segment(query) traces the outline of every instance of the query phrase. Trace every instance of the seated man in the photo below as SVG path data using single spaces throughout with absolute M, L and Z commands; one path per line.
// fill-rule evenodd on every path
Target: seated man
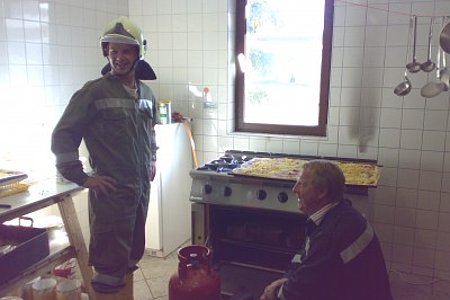
M 365 218 L 346 201 L 344 201 L 345 178 L 340 168 L 330 161 L 322 160 L 313 160 L 308 162 L 303 166 L 301 175 L 292 190 L 298 195 L 299 207 L 308 217 L 306 224 L 306 240 L 300 252 L 293 258 L 291 268 L 284 277 L 268 285 L 259 300 L 272 300 L 276 299 L 295 300 L 392 300 L 386 267 L 379 242 L 372 228 Z

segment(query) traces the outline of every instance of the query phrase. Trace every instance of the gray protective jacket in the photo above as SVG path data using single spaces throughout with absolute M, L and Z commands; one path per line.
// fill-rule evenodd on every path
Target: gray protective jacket
M 158 121 L 156 112 L 155 99 L 149 87 L 142 83 L 138 82 L 139 98 L 133 97 L 117 78 L 108 73 L 104 77 L 88 82 L 74 94 L 60 120 L 54 130 L 52 137 L 52 149 L 57 159 L 57 168 L 64 178 L 83 186 L 88 176 L 83 170 L 79 157 L 78 149 L 83 138 L 89 152 L 91 165 L 95 174 L 112 177 L 117 181 L 115 192 L 106 194 L 89 192 L 89 216 L 91 235 L 89 250 L 89 262 L 95 267 L 96 273 L 92 281 L 94 289 L 101 292 L 116 292 L 123 284 L 124 276 L 143 256 L 145 244 L 145 225 L 150 191 L 149 168 L 151 161 L 156 159 L 156 147 L 154 126 Z
M 135 183 L 143 179 L 148 179 L 147 172 L 151 159 L 156 157 L 157 148 L 155 138 L 154 126 L 157 122 L 155 99 L 152 92 L 146 85 L 139 82 L 140 99 L 134 99 L 114 76 L 108 74 L 103 77 L 86 83 L 83 88 L 75 93 L 55 129 L 52 138 L 52 150 L 57 159 L 57 169 L 65 178 L 82 186 L 87 178 L 83 170 L 79 157 L 78 149 L 83 137 L 90 156 L 90 162 L 95 174 L 110 176 L 123 183 Z

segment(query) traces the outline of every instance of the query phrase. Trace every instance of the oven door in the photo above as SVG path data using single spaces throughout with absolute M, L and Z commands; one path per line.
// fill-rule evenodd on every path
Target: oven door
M 207 235 L 203 240 L 213 251 L 213 258 L 214 266 L 221 276 L 222 295 L 232 295 L 241 287 L 247 288 L 254 297 L 258 297 L 269 283 L 280 278 L 288 267 L 292 258 L 300 248 L 304 240 L 304 225 L 306 217 L 299 213 L 291 213 L 268 210 L 238 207 L 197 204 L 193 207 L 193 243 L 202 241 L 201 235 Z M 205 224 L 202 230 L 200 224 Z M 194 220 L 199 218 L 204 220 Z

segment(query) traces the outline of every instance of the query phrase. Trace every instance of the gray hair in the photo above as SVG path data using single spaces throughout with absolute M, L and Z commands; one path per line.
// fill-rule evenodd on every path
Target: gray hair
M 312 160 L 306 162 L 303 166 L 304 171 L 309 169 L 313 187 L 320 191 L 327 191 L 331 201 L 336 202 L 340 201 L 344 199 L 345 183 L 345 178 L 343 173 L 339 166 L 333 162 L 328 160 L 320 159 Z

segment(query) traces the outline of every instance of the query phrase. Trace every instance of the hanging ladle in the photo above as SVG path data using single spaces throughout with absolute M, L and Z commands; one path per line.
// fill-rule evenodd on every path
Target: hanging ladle
M 404 73 L 404 80 L 399 84 L 395 87 L 394 92 L 397 96 L 405 96 L 411 91 L 412 85 L 408 77 L 407 76 L 407 72 L 413 70 L 417 69 L 416 73 L 420 68 L 420 64 L 415 61 L 415 53 L 413 56 L 413 62 L 407 64 Z M 406 57 L 408 57 L 409 50 L 411 42 L 411 21 L 410 23 L 408 36 L 408 40 L 406 52 Z M 416 23 L 416 16 L 413 16 L 414 24 Z
M 440 62 L 441 60 L 440 55 L 441 51 L 442 50 L 438 49 L 437 54 L 437 64 L 436 75 L 436 79 L 426 84 L 421 88 L 421 92 L 420 93 L 422 97 L 429 98 L 435 97 L 444 91 L 448 90 L 448 86 L 441 80 L 440 73 Z
M 446 86 L 444 90 L 444 91 L 448 91 L 449 90 L 450 82 L 450 70 L 447 68 L 446 63 L 446 54 L 441 47 L 442 63 L 442 68 L 439 73 L 440 79 L 445 85 Z
M 432 34 L 433 28 L 433 23 L 434 19 L 435 18 L 431 17 L 430 26 L 429 26 L 428 45 L 428 50 L 427 54 L 428 60 L 421 64 L 421 70 L 426 71 L 424 72 L 429 72 L 433 71 L 435 67 L 435 63 L 431 60 L 431 50 L 432 46 L 431 45 L 432 38 L 433 32 Z
M 395 87 L 394 92 L 397 96 L 404 96 L 408 94 L 411 91 L 412 85 L 408 77 L 407 76 L 407 70 L 405 69 L 404 77 L 404 81 L 399 84 Z
M 413 53 L 412 62 L 408 63 L 406 66 L 407 70 L 412 73 L 415 73 L 421 70 L 421 65 L 418 61 L 417 63 L 416 54 L 416 47 L 417 27 L 417 17 L 415 14 L 412 18 L 413 28 Z M 411 20 L 410 22 L 410 29 L 411 27 Z

